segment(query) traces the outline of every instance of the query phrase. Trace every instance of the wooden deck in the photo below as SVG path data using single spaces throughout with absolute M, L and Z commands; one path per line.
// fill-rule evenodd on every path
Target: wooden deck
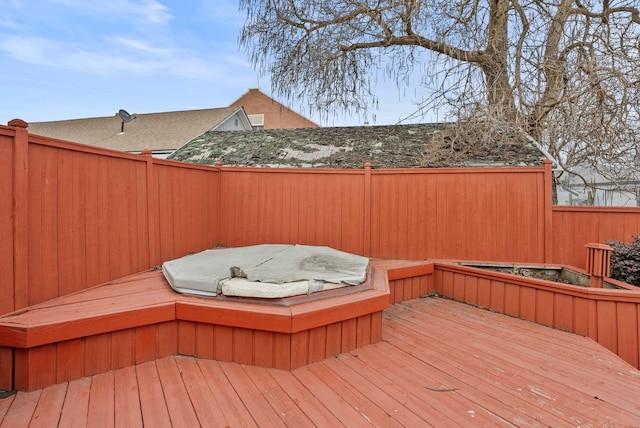
M 395 304 L 384 312 L 382 341 L 332 358 L 290 371 L 180 356 L 172 356 L 29 392 L 21 392 L 0 400 L 0 427 L 53 426 L 176 426 L 451 426 L 640 426 L 640 372 L 590 339 L 441 298 L 423 298 Z

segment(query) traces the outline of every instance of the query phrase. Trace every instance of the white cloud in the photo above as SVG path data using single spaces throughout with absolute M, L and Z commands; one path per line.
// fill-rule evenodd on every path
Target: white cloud
M 127 49 L 155 56 L 167 57 L 171 55 L 172 51 L 171 49 L 163 47 L 155 47 L 150 44 L 140 40 L 128 38 L 117 36 L 112 39 L 112 42 Z
M 172 17 L 167 7 L 156 1 L 149 0 L 138 3 L 132 3 L 132 10 L 136 11 L 145 21 L 158 24 L 166 24 Z
M 54 0 L 53 3 L 72 7 L 75 12 L 98 16 L 106 14 L 119 17 L 124 20 L 132 20 L 136 21 L 140 20 L 147 23 L 163 25 L 168 23 L 173 17 L 168 7 L 155 0 L 121 0 L 99 1 L 73 0 Z
M 5 17 L 0 17 L 0 28 L 7 29 L 12 29 L 10 30 L 18 29 L 19 27 L 16 23 L 9 18 Z
M 204 80 L 217 80 L 224 74 L 217 65 L 214 57 L 203 58 L 190 51 L 155 47 L 142 41 L 118 37 L 113 39 L 111 44 L 97 48 L 79 43 L 57 41 L 40 38 L 29 38 L 14 36 L 0 37 L 0 52 L 19 61 L 42 66 L 100 75 L 112 75 L 120 73 L 140 75 L 167 75 Z

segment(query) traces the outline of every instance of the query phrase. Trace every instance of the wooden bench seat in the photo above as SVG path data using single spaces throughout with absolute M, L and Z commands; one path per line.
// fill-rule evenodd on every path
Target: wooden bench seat
M 382 312 L 394 298 L 390 297 L 387 271 L 406 272 L 408 276 L 432 273 L 433 267 L 415 269 L 416 264 L 396 264 L 373 262 L 368 285 L 360 292 L 343 291 L 327 298 L 293 299 L 282 304 L 262 304 L 258 302 L 191 296 L 176 293 L 171 289 L 160 271 L 148 271 L 40 304 L 0 317 L 0 389 L 30 390 L 175 354 L 194 355 L 199 357 L 289 370 L 378 341 L 381 337 Z

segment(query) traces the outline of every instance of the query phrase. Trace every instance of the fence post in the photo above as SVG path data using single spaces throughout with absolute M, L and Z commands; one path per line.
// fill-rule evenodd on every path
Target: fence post
M 28 231 L 28 146 L 29 138 L 27 128 L 29 124 L 19 119 L 15 119 L 8 122 L 8 126 L 15 129 L 13 156 L 13 249 L 14 283 L 14 311 L 27 307 L 29 303 L 28 286 L 28 266 L 29 254 Z
M 221 245 L 224 246 L 230 246 L 226 235 L 223 239 L 221 232 L 222 216 L 224 211 L 224 207 L 223 205 L 227 199 L 223 194 L 222 181 L 222 162 L 216 161 L 214 164 L 215 169 L 217 169 L 218 202 L 216 205 L 215 234 L 216 238 L 214 239 L 214 243 L 216 247 Z
M 146 180 L 148 236 L 148 254 L 150 267 L 160 264 L 159 255 L 159 243 L 158 239 L 159 235 L 159 224 L 157 204 L 157 191 L 154 176 L 154 164 L 151 150 L 146 149 L 141 152 L 145 159 L 146 163 Z
M 597 288 L 603 288 L 603 277 L 608 277 L 610 274 L 610 254 L 612 249 L 609 245 L 593 243 L 589 243 L 585 245 L 588 249 L 586 268 L 590 276 L 590 287 Z
M 544 263 L 553 263 L 553 213 L 553 177 L 552 162 L 546 158 L 543 163 L 544 167 L 544 193 L 543 197 L 544 215 L 544 232 L 543 236 L 544 242 Z
M 371 177 L 371 163 L 366 161 L 364 168 L 364 181 L 363 185 L 364 193 L 364 222 L 363 229 L 364 227 L 363 240 L 363 255 L 369 258 L 371 251 Z

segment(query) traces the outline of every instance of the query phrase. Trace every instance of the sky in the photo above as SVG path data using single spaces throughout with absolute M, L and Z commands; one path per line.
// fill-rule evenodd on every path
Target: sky
M 209 108 L 226 107 L 252 88 L 256 88 L 282 102 L 270 89 L 268 76 L 260 76 L 252 68 L 243 49 L 238 44 L 238 37 L 245 15 L 238 8 L 238 0 L 111 0 L 107 1 L 71 0 L 0 0 L 0 125 L 17 117 L 28 122 L 39 122 L 114 115 L 121 108 L 133 114 Z M 411 115 L 417 110 L 419 82 L 410 82 L 415 86 L 399 89 L 394 82 L 382 82 L 375 87 L 375 94 L 379 100 L 378 108 L 365 116 L 337 112 L 328 119 L 317 116 L 299 102 L 285 104 L 323 126 L 339 126 L 362 125 L 365 121 L 377 125 L 395 124 Z M 402 123 L 425 121 L 419 117 Z

